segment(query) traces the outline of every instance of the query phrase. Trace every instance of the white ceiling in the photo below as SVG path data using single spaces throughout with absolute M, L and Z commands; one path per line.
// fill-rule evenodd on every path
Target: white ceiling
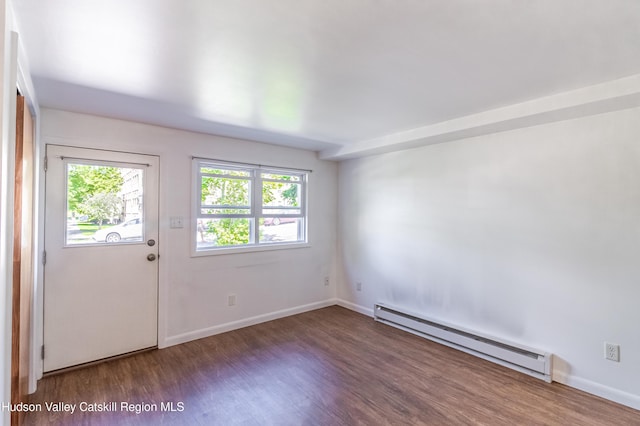
M 207 133 L 227 135 L 327 152 L 425 126 L 640 73 L 640 1 L 630 0 L 257 0 L 55 0 L 16 0 L 12 6 L 41 106 L 96 114 Z

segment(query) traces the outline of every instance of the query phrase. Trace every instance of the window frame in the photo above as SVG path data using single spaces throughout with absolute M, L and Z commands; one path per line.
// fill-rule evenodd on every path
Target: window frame
M 192 188 L 191 253 L 192 257 L 248 252 L 310 247 L 308 232 L 308 183 L 310 171 L 233 162 L 193 157 L 192 162 L 193 181 Z M 245 244 L 198 248 L 198 220 L 244 218 L 249 219 L 250 226 L 249 237 L 249 243 Z M 203 176 L 228 178 L 248 181 L 248 193 L 249 206 L 213 205 L 207 205 L 202 203 L 202 180 Z M 260 241 L 260 223 L 263 218 L 278 218 L 287 217 L 301 219 L 296 221 L 298 228 L 298 240 L 277 242 Z M 295 183 L 300 185 L 299 207 L 279 206 L 272 206 L 266 209 L 263 203 L 263 182 L 272 182 Z M 216 168 L 226 171 L 237 171 L 246 172 L 248 176 L 237 176 L 225 174 L 201 173 L 204 167 L 209 168 Z M 248 209 L 248 213 L 202 213 L 203 208 L 236 209 Z M 299 180 L 289 181 L 283 179 L 263 178 L 263 175 L 273 175 L 296 176 Z M 292 214 L 282 213 L 265 213 L 269 208 L 283 210 L 299 210 L 299 213 Z
M 147 228 L 143 225 L 141 231 L 140 239 L 123 239 L 119 241 L 111 243 L 94 241 L 74 244 L 68 242 L 68 221 L 67 217 L 69 212 L 69 178 L 70 166 L 81 166 L 113 168 L 132 170 L 140 170 L 142 173 L 142 178 L 138 185 L 141 190 L 141 194 L 144 193 L 144 189 L 147 185 L 147 172 L 148 164 L 101 160 L 70 157 L 60 157 L 63 161 L 64 185 L 64 222 L 62 228 L 63 233 L 62 238 L 63 243 L 62 248 L 67 249 L 94 247 L 113 247 L 127 245 L 137 245 L 146 244 L 147 234 Z M 147 209 L 143 199 L 138 205 L 139 211 L 139 219 L 145 220 L 147 216 Z M 133 219 L 129 219 L 111 226 L 121 225 Z M 126 185 L 123 181 L 122 189 Z M 123 203 L 123 209 L 126 204 Z M 142 207 L 139 207 L 141 203 Z

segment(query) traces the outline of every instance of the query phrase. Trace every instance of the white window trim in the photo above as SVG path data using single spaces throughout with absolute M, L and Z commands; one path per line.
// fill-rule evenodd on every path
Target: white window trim
M 254 164 L 246 164 L 235 162 L 228 162 L 221 160 L 211 160 L 204 158 L 192 157 L 192 197 L 191 204 L 192 212 L 190 224 L 190 236 L 191 257 L 197 257 L 277 250 L 306 248 L 311 247 L 309 240 L 308 211 L 307 207 L 308 201 L 308 187 L 310 170 L 304 170 L 265 166 Z M 210 165 L 229 170 L 252 170 L 252 175 L 246 179 L 250 181 L 251 202 L 250 215 L 216 215 L 215 218 L 254 218 L 252 232 L 255 242 L 247 245 L 214 247 L 203 249 L 198 249 L 197 224 L 198 220 L 202 218 L 201 211 L 200 181 L 201 177 L 200 169 L 204 165 Z M 304 240 L 270 243 L 259 243 L 259 218 L 282 217 L 284 214 L 261 214 L 262 208 L 262 181 L 279 181 L 272 179 L 261 179 L 260 173 L 300 175 L 301 200 L 300 213 L 288 216 L 304 219 L 302 232 Z

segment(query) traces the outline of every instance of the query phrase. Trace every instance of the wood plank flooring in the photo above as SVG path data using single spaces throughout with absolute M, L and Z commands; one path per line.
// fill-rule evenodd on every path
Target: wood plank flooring
M 26 425 L 416 425 L 640 425 L 640 412 L 556 383 L 550 384 L 376 322 L 365 316 L 334 306 L 163 349 L 137 355 L 46 378 L 39 382 L 38 391 L 29 398 L 32 404 L 42 404 L 42 411 L 26 414 Z M 116 402 L 117 410 L 109 412 L 82 412 L 77 404 L 75 414 L 48 412 L 44 402 L 86 403 L 84 408 L 111 407 L 108 402 Z M 151 411 L 139 412 L 123 410 L 122 404 L 157 404 L 147 406 Z M 162 403 L 170 403 L 178 410 L 183 403 L 182 411 L 162 411 Z

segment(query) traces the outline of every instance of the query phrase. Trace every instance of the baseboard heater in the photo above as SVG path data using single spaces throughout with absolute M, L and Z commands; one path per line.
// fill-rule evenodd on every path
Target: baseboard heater
M 480 335 L 462 328 L 436 322 L 406 311 L 397 309 L 383 304 L 375 304 L 374 309 L 374 316 L 375 320 L 451 347 L 524 373 L 551 383 L 551 354 L 526 347 Z

